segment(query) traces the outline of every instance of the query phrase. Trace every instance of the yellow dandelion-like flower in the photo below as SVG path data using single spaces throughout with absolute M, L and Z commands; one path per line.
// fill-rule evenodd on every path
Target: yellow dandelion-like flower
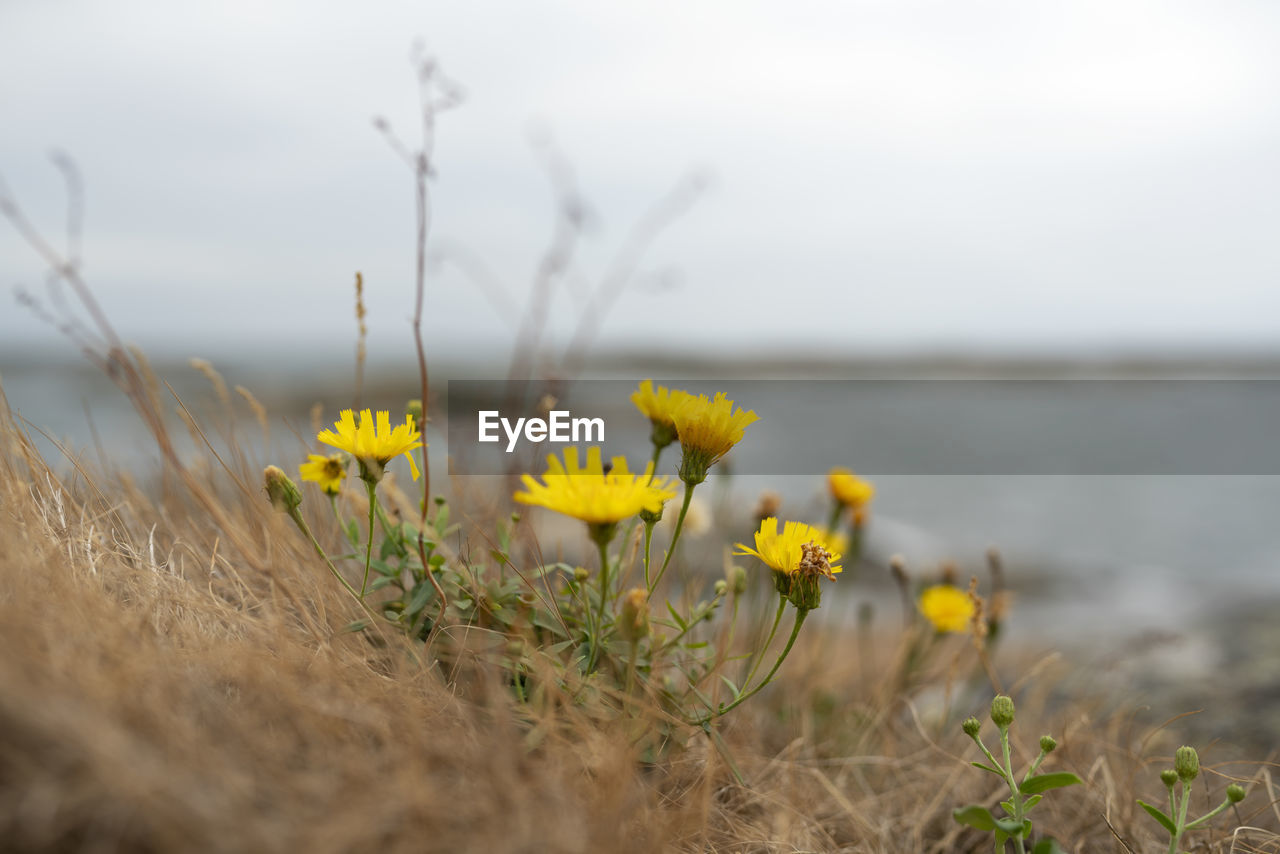
M 353 455 L 362 464 L 362 478 L 366 472 L 376 481 L 381 478 L 383 468 L 391 459 L 402 454 L 408 458 L 414 481 L 420 473 L 410 452 L 425 445 L 412 417 L 406 416 L 406 422 L 391 428 L 389 411 L 378 411 L 375 419 L 370 409 L 361 411 L 358 426 L 352 410 L 342 410 L 334 430 L 323 430 L 317 436 L 317 440 Z
M 347 460 L 343 454 L 336 454 L 328 456 L 312 454 L 308 454 L 308 462 L 301 465 L 299 469 L 302 481 L 315 481 L 327 495 L 337 495 L 341 491 L 342 483 L 347 475 Z
M 802 523 L 786 522 L 779 535 L 777 518 L 770 517 L 763 520 L 755 536 L 755 550 L 739 542 L 735 555 L 754 555 L 774 569 L 775 587 L 781 597 L 789 601 L 804 613 L 819 607 L 822 593 L 819 583 L 820 577 L 834 581 L 843 568 L 837 564 L 842 555 L 829 549 L 829 542 L 821 530 Z
M 548 456 L 548 470 L 543 476 L 543 484 L 526 474 L 522 478 L 526 491 L 514 493 L 517 502 L 545 507 L 594 525 L 610 525 L 646 510 L 656 514 L 675 493 L 668 478 L 651 478 L 652 464 L 641 474 L 631 474 L 623 457 L 612 457 L 612 468 L 606 473 L 602 465 L 600 448 L 588 448 L 586 466 L 579 466 L 577 447 L 569 447 L 564 451 L 564 464 L 553 454 Z
M 933 625 L 937 632 L 967 633 L 976 606 L 969 594 L 952 585 L 940 584 L 925 588 L 919 599 L 919 607 L 921 612 Z
M 832 531 L 826 528 L 816 528 L 820 538 L 818 542 L 824 546 L 829 552 L 840 555 L 844 555 L 849 553 L 850 542 L 848 536 L 838 531 Z
M 875 494 L 875 487 L 870 482 L 860 479 L 850 469 L 838 467 L 832 469 L 828 476 L 828 485 L 833 498 L 843 506 L 859 509 L 863 507 L 871 501 Z
M 686 392 L 679 390 L 671 390 L 663 386 L 654 387 L 652 380 L 646 379 L 640 383 L 638 390 L 632 393 L 630 398 L 639 411 L 650 420 L 652 427 L 651 441 L 659 448 L 664 448 L 676 439 L 676 430 L 673 414 L 683 401 L 691 396 Z
M 671 414 L 683 452 L 680 476 L 686 483 L 697 484 L 705 479 L 707 469 L 722 458 L 743 436 L 745 427 L 760 419 L 753 410 L 734 409 L 734 401 L 726 399 L 725 393 L 719 392 L 710 400 L 704 395 L 683 394 L 671 410 Z
M 831 548 L 832 543 L 822 530 L 802 523 L 789 521 L 784 523 L 782 533 L 778 533 L 778 518 L 770 517 L 762 521 L 759 529 L 755 534 L 755 549 L 741 543 L 736 544 L 735 555 L 754 555 L 777 572 L 794 575 L 800 573 L 806 555 L 804 546 L 809 545 L 819 545 L 826 553 L 826 559 L 829 565 L 829 578 L 843 571 L 837 563 L 841 557 L 841 553 Z

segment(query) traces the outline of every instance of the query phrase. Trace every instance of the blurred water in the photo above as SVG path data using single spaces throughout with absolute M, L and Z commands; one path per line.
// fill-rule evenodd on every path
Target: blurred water
M 1004 554 L 1013 586 L 1022 589 L 1027 605 L 1014 616 L 1026 625 L 1053 617 L 1092 632 L 1171 624 L 1191 612 L 1280 596 L 1280 476 L 1261 474 L 984 474 L 880 474 L 867 543 L 869 557 L 881 567 L 890 554 L 903 553 L 916 573 L 931 574 L 942 560 L 955 560 L 963 576 L 983 571 L 985 549 L 997 545 Z M 831 464 L 860 468 L 860 446 L 898 441 L 895 455 L 920 454 L 921 470 L 946 471 L 946 450 L 990 441 L 993 422 L 956 416 L 964 396 L 915 397 L 905 409 L 888 401 L 826 401 L 821 418 L 857 425 L 847 433 L 835 431 L 829 448 L 796 442 L 783 419 L 761 419 L 731 459 L 731 470 L 762 470 L 751 458 L 769 457 L 769 472 L 811 468 L 815 449 Z M 123 466 L 152 466 L 158 455 L 120 392 L 85 365 L 0 365 L 0 376 L 11 405 L 35 426 L 85 452 L 93 445 L 90 417 L 108 458 Z M 248 384 L 272 413 L 274 459 L 300 458 L 302 448 L 285 420 L 307 437 L 310 405 L 321 400 L 330 420 L 345 403 L 331 386 L 304 381 L 325 371 L 296 375 L 258 370 L 247 380 L 229 372 L 228 382 Z M 698 493 L 708 500 L 724 495 L 723 509 L 734 537 L 749 537 L 750 508 L 761 489 L 776 489 L 784 498 L 782 516 L 820 522 L 829 509 L 821 476 L 737 474 L 713 479 Z M 1248 399 L 1250 384 L 1223 385 L 1225 414 L 1249 412 L 1263 439 L 1280 421 L 1266 416 L 1275 400 Z M 1096 470 L 1099 444 L 1109 437 L 1090 436 L 1089 441 L 1056 443 L 1053 471 Z M 647 427 L 637 414 L 618 412 L 617 422 L 628 426 L 610 433 L 607 451 L 639 459 L 647 445 Z M 212 397 L 207 380 L 185 366 L 166 372 L 178 393 L 198 413 Z M 1025 387 L 1043 396 L 1045 413 L 1061 406 L 1061 385 L 1046 383 Z M 445 436 L 441 430 L 430 437 L 433 466 L 442 473 L 447 465 Z M 413 392 L 374 392 L 368 402 L 388 408 Z M 240 404 L 240 434 L 256 442 L 260 431 Z M 931 425 L 937 441 L 922 443 L 921 432 L 901 429 L 905 423 Z M 1124 404 L 1141 421 L 1145 402 L 1139 397 Z M 1027 431 L 1009 428 L 1008 441 L 1014 446 Z M 50 443 L 36 436 L 52 460 L 59 455 Z M 1167 416 L 1159 407 L 1148 414 L 1157 425 Z M 541 449 L 525 463 L 540 471 Z M 1258 461 L 1260 472 L 1277 464 L 1272 458 Z M 771 401 L 741 401 L 766 411 Z M 674 448 L 664 460 L 664 468 L 674 468 Z M 1184 453 L 1195 435 L 1180 436 Z M 1085 411 L 1100 401 L 1080 399 Z M 1115 394 L 1102 383 L 1098 394 Z M 1219 440 L 1209 431 L 1205 444 Z M 175 420 L 175 435 L 186 434 Z

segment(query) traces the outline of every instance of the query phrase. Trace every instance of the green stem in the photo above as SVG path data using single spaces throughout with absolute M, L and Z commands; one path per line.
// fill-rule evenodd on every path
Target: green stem
M 656 476 L 658 463 L 663 447 L 659 446 L 655 444 L 654 451 L 651 461 L 652 468 L 650 472 L 650 475 L 646 483 L 650 485 Z
M 1184 831 L 1195 829 L 1223 812 L 1233 803 L 1228 799 L 1213 810 L 1200 818 L 1190 822 L 1185 826 Z
M 652 535 L 656 522 L 645 522 L 643 561 L 644 575 L 646 587 L 650 591 L 653 589 L 650 583 L 650 558 Z
M 1182 836 L 1186 829 L 1185 825 L 1186 815 L 1189 804 L 1190 790 L 1187 782 L 1183 781 L 1181 785 L 1181 795 L 1179 808 L 1175 821 L 1175 832 L 1171 839 L 1168 854 L 1176 854 Z
M 362 602 L 366 593 L 371 561 L 372 548 L 374 536 L 374 530 L 377 507 L 376 490 L 376 482 L 366 481 L 369 499 L 368 538 L 364 574 L 359 595 Z
M 627 674 L 624 693 L 628 696 L 631 695 L 634 685 L 638 648 L 638 640 L 632 640 L 630 643 Z
M 297 508 L 292 508 L 289 512 L 289 516 L 300 530 L 308 539 L 333 575 L 356 600 L 369 613 L 371 617 L 376 616 L 352 586 L 341 574 L 317 540 Z
M 599 659 L 599 651 L 604 639 L 604 616 L 609 590 L 609 582 L 610 566 L 608 556 L 608 541 L 603 539 L 597 541 L 601 563 L 600 586 L 600 593 L 596 621 L 596 630 L 599 636 L 593 637 L 591 656 L 589 660 L 588 672 L 593 671 Z
M 653 592 L 661 580 L 675 552 L 682 530 L 683 524 L 689 508 L 694 489 L 694 484 L 686 482 L 683 503 L 675 525 L 671 542 L 664 560 L 657 576 L 649 587 L 649 593 Z
M 1012 771 L 1011 752 L 1007 727 L 1000 728 L 1002 751 L 1004 762 L 1002 768 L 1011 792 L 1011 803 L 1014 809 L 1013 817 L 1020 829 L 1013 836 L 1018 854 L 1025 854 L 1025 848 L 1021 826 L 1023 822 L 1023 800 Z
M 837 500 L 833 500 L 833 507 L 826 527 L 828 532 L 833 535 L 837 532 L 837 527 L 839 523 L 841 512 L 844 506 Z
M 727 706 L 722 706 L 714 713 L 695 722 L 695 726 L 704 726 L 717 717 L 722 716 L 752 697 L 769 684 L 792 649 L 801 628 L 809 612 L 809 609 L 797 609 L 797 615 L 793 629 L 785 647 L 766 676 L 756 687 L 745 693 Z
M 787 600 L 780 595 L 778 607 L 770 631 L 766 640 L 755 655 L 753 663 L 743 683 L 744 687 L 750 683 L 774 638 L 785 608 Z

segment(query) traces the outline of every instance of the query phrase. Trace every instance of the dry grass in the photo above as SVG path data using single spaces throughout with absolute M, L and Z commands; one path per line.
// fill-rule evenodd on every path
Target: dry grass
M 125 475 L 76 470 L 60 476 L 40 457 L 6 410 L 0 413 L 0 784 L 0 837 L 10 849 L 49 851 L 595 851 L 778 851 L 937 852 L 990 850 L 989 840 L 952 822 L 949 810 L 968 801 L 995 805 L 999 790 L 968 764 L 973 750 L 955 723 L 982 703 L 962 644 L 908 692 L 895 691 L 893 654 L 860 661 L 850 630 L 817 625 L 805 634 L 778 687 L 732 715 L 724 735 L 748 785 L 739 785 L 700 733 L 656 764 L 643 764 L 628 744 L 645 715 L 619 720 L 591 704 L 555 697 L 535 710 L 516 708 L 492 673 L 463 657 L 445 669 L 425 651 L 392 636 L 379 643 L 340 630 L 356 615 L 298 535 L 246 482 L 247 460 L 222 473 L 211 459 L 168 474 L 154 491 L 142 491 Z M 1126 851 L 1162 851 L 1153 823 L 1135 808 L 1134 797 L 1159 798 L 1157 772 L 1177 742 L 1144 732 L 1087 697 L 1064 700 L 1056 688 L 1064 668 L 1047 665 L 1018 688 L 1018 750 L 1025 755 L 1043 731 L 1055 732 L 1063 744 L 1050 766 L 1077 771 L 1088 784 L 1058 793 L 1037 811 L 1038 826 L 1080 851 Z M 1233 839 L 1223 828 L 1197 834 L 1198 851 L 1277 851 L 1278 816 L 1265 768 L 1256 763 L 1227 768 L 1255 781 L 1243 810 L 1216 827 L 1257 826 Z M 1220 798 L 1225 780 L 1205 774 L 1203 803 Z

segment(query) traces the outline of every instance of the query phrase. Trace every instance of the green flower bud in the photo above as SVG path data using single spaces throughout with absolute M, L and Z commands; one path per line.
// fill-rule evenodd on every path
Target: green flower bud
M 721 597 L 725 596 L 728 590 L 728 582 L 723 579 L 715 581 L 714 589 L 716 597 Z
M 652 421 L 651 440 L 652 444 L 658 449 L 662 449 L 670 445 L 677 437 L 677 432 L 674 424 L 664 422 Z
M 1198 776 L 1200 768 L 1198 755 L 1194 748 L 1187 746 L 1182 746 L 1175 752 L 1174 769 L 1179 779 L 1188 784 Z
M 574 577 L 577 582 L 582 583 L 586 582 L 589 577 L 589 571 L 583 567 L 578 567 L 574 569 Z
M 991 706 L 991 719 L 999 728 L 1004 729 L 1010 726 L 1015 716 L 1015 707 L 1012 699 L 1005 695 L 997 695 L 993 700 Z
M 649 524 L 654 524 L 661 521 L 665 508 L 665 504 L 659 506 L 657 512 L 652 512 L 646 509 L 641 509 L 639 516 L 642 522 Z
M 976 738 L 981 728 L 981 722 L 975 717 L 971 716 L 962 723 L 962 729 L 966 735 L 972 738 Z
M 1244 788 L 1238 784 L 1233 783 L 1228 786 L 1226 790 L 1227 800 L 1233 804 L 1238 803 L 1244 799 L 1246 795 Z
M 302 503 L 302 496 L 294 482 L 279 468 L 275 466 L 269 466 L 264 469 L 264 485 L 272 506 L 281 511 L 287 513 L 293 512 Z
M 746 569 L 740 566 L 734 566 L 732 569 L 732 579 L 731 577 L 733 591 L 735 595 L 741 595 L 747 591 L 747 573 Z
M 1039 742 L 1041 751 L 1047 754 L 1056 749 L 1057 743 L 1055 739 L 1050 735 L 1043 735 Z
M 422 401 L 418 399 L 410 399 L 406 405 L 405 414 L 413 420 L 414 426 L 420 428 L 423 422 L 423 408 Z
M 1160 777 L 1163 783 L 1168 787 L 1172 788 L 1178 778 L 1177 773 L 1171 769 L 1167 769 L 1161 772 Z
M 788 575 L 790 584 L 789 590 L 786 598 L 798 609 L 807 611 L 817 609 L 820 605 L 822 592 L 819 583 L 819 576 L 808 576 L 798 573 L 793 575 L 775 572 L 775 575 Z

